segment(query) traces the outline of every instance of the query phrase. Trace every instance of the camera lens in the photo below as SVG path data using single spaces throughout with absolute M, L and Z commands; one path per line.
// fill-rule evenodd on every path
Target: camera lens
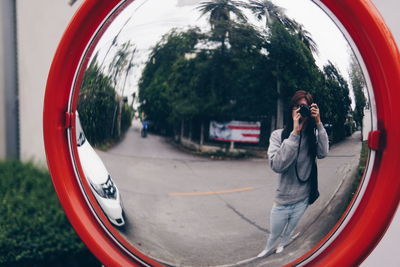
M 310 106 L 302 104 L 301 106 L 300 104 L 300 114 L 303 118 L 308 117 L 311 115 Z

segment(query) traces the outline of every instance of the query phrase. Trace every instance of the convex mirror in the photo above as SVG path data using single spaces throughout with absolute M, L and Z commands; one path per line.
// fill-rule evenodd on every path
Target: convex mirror
M 398 62 L 393 61 L 398 51 L 391 46 L 391 37 L 375 15 L 371 4 L 359 1 L 333 4 L 328 1 L 173 1 L 137 0 L 100 3 L 88 1 L 83 4 L 61 43 L 50 73 L 45 102 L 45 144 L 53 180 L 64 208 L 77 231 L 86 243 L 104 263 L 185 266 L 256 265 L 279 266 L 287 264 L 309 264 L 318 262 L 357 263 L 374 247 L 372 241 L 387 224 L 398 201 L 397 187 L 386 188 L 381 180 L 395 177 L 382 174 L 388 158 L 398 157 L 391 153 L 397 126 L 388 123 L 396 107 L 382 102 L 394 93 L 389 86 L 399 82 L 392 76 L 382 75 L 388 66 L 399 72 Z M 319 118 L 303 115 L 306 125 L 319 121 L 316 141 L 328 145 L 330 150 L 317 160 L 319 198 L 306 211 L 290 232 L 283 251 L 275 254 L 276 243 L 270 253 L 259 256 L 273 232 L 272 209 L 284 199 L 294 199 L 295 191 L 283 192 L 283 180 L 272 166 L 273 133 L 293 124 L 291 98 L 299 89 L 309 92 L 318 106 Z M 364 234 L 366 222 L 362 220 L 370 207 L 379 203 L 377 197 L 385 189 L 394 206 L 380 214 L 382 221 L 375 222 L 376 233 Z M 355 242 L 355 226 L 365 239 L 358 251 L 359 255 L 331 256 L 347 242 Z M 57 86 L 55 82 L 68 55 L 74 55 Z M 366 43 L 371 33 L 382 37 L 379 43 Z M 291 167 L 297 171 L 299 152 Z M 83 23 L 88 23 L 83 32 L 76 29 Z M 310 171 L 300 169 L 300 176 L 309 175 Z M 379 54 L 382 49 L 391 55 L 383 57 Z M 109 256 L 101 255 L 106 248 Z M 364 26 L 370 33 L 359 30 Z M 383 63 L 377 67 L 376 60 Z M 357 10 L 354 16 L 347 15 Z

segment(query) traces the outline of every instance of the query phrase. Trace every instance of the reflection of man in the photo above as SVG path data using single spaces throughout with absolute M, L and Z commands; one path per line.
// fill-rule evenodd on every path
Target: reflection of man
M 142 120 L 142 124 L 141 135 L 142 137 L 146 137 L 147 135 L 149 124 L 147 120 Z
M 148 121 L 147 120 L 143 120 L 142 122 L 142 126 L 143 130 L 147 131 L 148 129 Z
M 282 238 L 275 253 L 280 253 L 289 242 L 292 234 L 295 228 L 309 205 L 313 203 L 319 195 L 317 185 L 317 167 L 315 162 L 316 158 L 323 158 L 327 155 L 329 147 L 328 136 L 321 122 L 319 108 L 313 101 L 311 94 L 305 91 L 298 91 L 292 96 L 289 120 L 284 129 L 280 129 L 275 131 L 271 134 L 268 152 L 269 163 L 273 171 L 279 174 L 279 185 L 277 189 L 270 215 L 270 223 L 271 231 L 265 248 L 257 257 L 263 257 L 272 250 L 279 237 L 283 237 Z

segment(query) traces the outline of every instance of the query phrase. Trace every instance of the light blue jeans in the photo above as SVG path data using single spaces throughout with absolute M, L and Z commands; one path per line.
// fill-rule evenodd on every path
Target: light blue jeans
M 279 246 L 285 246 L 289 243 L 291 235 L 294 229 L 303 215 L 306 210 L 308 206 L 308 197 L 306 199 L 293 204 L 288 204 L 284 205 L 278 204 L 274 204 L 271 210 L 270 218 L 270 222 L 271 232 L 267 242 L 266 248 L 268 251 L 272 249 L 278 238 L 282 235 L 282 239 Z

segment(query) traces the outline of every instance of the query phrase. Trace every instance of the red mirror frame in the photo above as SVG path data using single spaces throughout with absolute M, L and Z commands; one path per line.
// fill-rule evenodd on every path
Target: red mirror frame
M 308 259 L 307 265 L 336 266 L 351 266 L 359 264 L 366 258 L 380 240 L 388 227 L 400 201 L 400 181 L 397 168 L 400 164 L 400 105 L 396 103 L 400 98 L 400 53 L 393 37 L 373 4 L 367 0 L 320 0 L 324 5 L 334 14 L 350 35 L 363 59 L 371 81 L 375 100 L 378 129 L 370 134 L 368 142 L 370 147 L 376 150 L 371 176 L 357 207 L 337 237 L 320 253 L 314 257 L 310 257 L 319 247 L 329 239 L 330 234 L 310 251 L 287 265 L 297 265 Z M 54 57 L 48 77 L 44 103 L 43 123 L 45 147 L 48 165 L 57 194 L 68 218 L 78 234 L 97 258 L 106 266 L 133 266 L 145 264 L 156 265 L 160 264 L 139 252 L 115 232 L 96 205 L 90 206 L 87 202 L 87 197 L 94 203 L 93 196 L 85 196 L 78 181 L 76 176 L 67 136 L 67 128 L 74 128 L 74 114 L 67 113 L 70 95 L 77 73 L 87 46 L 100 26 L 113 10 L 123 2 L 119 0 L 98 1 L 94 0 L 86 0 L 76 13 L 65 32 Z M 101 220 L 118 240 L 109 235 L 93 214 L 92 209 L 98 213 Z M 333 230 L 344 221 L 343 217 Z

